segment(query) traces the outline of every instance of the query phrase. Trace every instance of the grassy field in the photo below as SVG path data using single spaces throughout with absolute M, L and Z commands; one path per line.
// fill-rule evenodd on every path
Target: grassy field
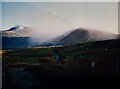
M 85 43 L 81 43 L 69 45 L 61 46 L 36 47 L 27 48 L 21 49 L 8 50 L 4 50 L 2 54 L 3 66 L 3 82 L 4 80 L 3 86 L 7 85 L 6 84 L 10 87 L 14 87 L 14 84 L 8 84 L 13 80 L 11 79 L 10 78 L 11 72 L 8 72 L 15 68 L 24 68 L 23 72 L 24 71 L 33 75 L 38 79 L 43 81 L 43 83 L 47 85 L 44 85 L 49 87 L 47 88 L 53 87 L 51 88 L 58 86 L 60 87 L 59 83 L 64 81 L 65 82 L 71 81 L 72 83 L 76 83 L 74 86 L 79 86 L 79 84 L 77 85 L 78 81 L 80 82 L 83 80 L 81 79 L 88 81 L 86 78 L 87 77 L 89 77 L 90 80 L 89 81 L 93 81 L 92 79 L 93 76 L 105 75 L 104 77 L 111 75 L 119 75 L 119 66 L 120 62 L 119 60 L 120 50 L 118 46 L 120 45 L 120 41 L 118 40 L 110 40 L 106 41 L 90 42 Z M 59 56 L 59 60 L 58 61 L 56 56 Z M 98 77 L 96 78 L 94 77 L 93 79 L 99 79 Z M 66 84 L 67 87 L 70 84 Z M 53 48 L 54 50 L 56 52 L 53 52 Z M 63 82 L 63 86 L 65 86 Z M 36 89 L 38 88 L 34 88 L 32 89 Z M 7 89 L 9 88 L 4 87 Z M 63 79 L 67 78 L 66 79 L 66 80 Z M 73 79 L 74 81 L 74 82 L 72 81 Z M 56 86 L 54 85 L 55 83 L 56 85 Z M 82 79 L 81 77 L 82 75 Z

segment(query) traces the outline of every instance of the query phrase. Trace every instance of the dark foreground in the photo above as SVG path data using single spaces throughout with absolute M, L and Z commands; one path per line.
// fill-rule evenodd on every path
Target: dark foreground
M 66 88 L 72 89 L 89 88 L 104 88 L 104 86 L 109 87 L 119 87 L 120 83 L 119 81 L 120 79 L 120 58 L 119 60 L 120 51 L 118 46 L 120 45 L 120 41 L 118 40 L 111 40 L 107 41 L 93 42 L 78 44 L 68 45 L 54 48 L 52 47 L 41 48 L 37 47 L 22 49 L 7 50 L 3 52 L 3 89 L 62 89 Z
M 12 72 L 11 76 L 6 76 L 7 79 L 9 79 L 5 81 L 5 86 L 3 86 L 3 89 L 65 89 L 63 88 L 68 89 L 72 89 L 89 88 L 99 88 L 97 87 L 101 88 L 108 87 L 108 88 L 112 87 L 116 88 L 120 86 L 119 85 L 120 75 L 118 74 L 95 74 L 87 76 L 73 75 L 74 76 L 66 75 L 42 75 L 28 72 L 20 71 L 16 71 L 16 73 L 14 72 Z

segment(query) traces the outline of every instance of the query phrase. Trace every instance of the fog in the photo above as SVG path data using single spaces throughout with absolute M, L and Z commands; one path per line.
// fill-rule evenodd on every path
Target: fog
M 68 3 L 63 2 L 59 3 L 40 2 L 38 3 L 31 2 L 3 2 L 2 9 L 3 20 L 2 23 L 2 29 L 7 29 L 13 26 L 18 25 L 22 25 L 33 28 L 32 35 L 32 39 L 34 39 L 36 41 L 42 41 L 50 39 L 60 35 L 64 33 L 74 29 L 83 27 L 91 29 L 99 29 L 99 30 L 118 34 L 118 4 L 114 2 L 109 3 L 111 2 L 106 3 L 102 2 L 101 3 L 93 2 L 84 3 L 84 2 L 75 3 L 71 3 L 67 2 Z
M 102 40 L 116 39 L 117 37 L 117 35 L 116 34 L 104 31 L 97 30 L 91 29 L 93 30 L 89 30 L 89 38 L 88 39 Z

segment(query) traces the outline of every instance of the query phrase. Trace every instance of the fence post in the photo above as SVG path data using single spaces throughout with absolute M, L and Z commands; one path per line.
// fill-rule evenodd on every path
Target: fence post
M 95 62 L 93 60 L 91 65 L 92 67 L 92 73 L 93 75 L 95 71 L 94 66 L 95 68 Z

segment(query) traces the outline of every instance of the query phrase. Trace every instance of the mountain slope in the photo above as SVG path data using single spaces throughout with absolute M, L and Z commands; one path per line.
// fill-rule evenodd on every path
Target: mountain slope
M 53 44 L 57 44 L 61 45 L 62 43 L 62 45 L 67 44 L 71 44 L 81 42 L 97 41 L 104 40 L 115 39 L 119 36 L 118 35 L 111 33 L 101 31 L 88 29 L 83 28 L 79 28 L 74 30 L 73 30 L 66 35 L 62 35 L 53 39 L 51 42 Z
M 32 28 L 24 26 L 18 25 L 15 26 L 10 28 L 10 29 L 3 31 L 2 32 L 2 36 L 13 37 L 20 37 L 18 36 L 23 37 L 28 37 L 32 35 Z
M 7 30 L 5 30 L 1 32 L 2 40 L 2 49 L 11 49 L 16 48 L 29 47 L 30 45 L 30 37 L 32 34 L 32 28 L 18 25 L 16 26 L 15 26 Z

